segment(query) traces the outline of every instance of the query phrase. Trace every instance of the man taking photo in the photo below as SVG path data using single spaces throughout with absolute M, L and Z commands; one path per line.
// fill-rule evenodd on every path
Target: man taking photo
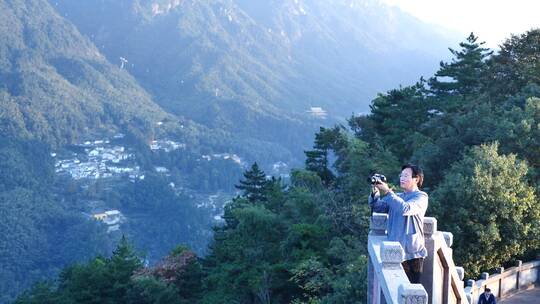
M 405 256 L 402 265 L 411 283 L 420 283 L 420 277 L 422 273 L 424 259 L 427 255 L 423 231 L 424 216 L 428 206 L 428 196 L 425 192 L 418 190 L 422 185 L 424 176 L 421 168 L 415 165 L 408 164 L 403 166 L 400 176 L 400 186 L 404 192 L 395 194 L 385 181 L 385 179 L 372 179 L 372 192 L 368 200 L 370 206 L 373 212 L 384 213 L 388 213 L 388 241 L 399 241 L 405 252 Z

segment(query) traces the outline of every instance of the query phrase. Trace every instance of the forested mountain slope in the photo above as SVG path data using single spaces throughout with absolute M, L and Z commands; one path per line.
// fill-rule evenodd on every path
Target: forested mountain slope
M 425 24 L 396 9 L 387 7 L 378 1 L 367 0 L 345 1 L 237 1 L 225 0 L 199 1 L 168 1 L 132 0 L 89 2 L 62 1 L 51 1 L 62 16 L 70 20 L 106 55 L 110 62 L 120 65 L 122 60 L 126 60 L 125 67 L 155 99 L 164 109 L 208 126 L 228 130 L 246 137 L 253 137 L 277 143 L 299 153 L 298 144 L 307 148 L 310 138 L 305 135 L 314 132 L 319 124 L 326 125 L 355 113 L 368 111 L 369 100 L 379 92 L 400 84 L 408 84 L 418 75 L 432 73 L 448 45 L 458 42 L 456 35 Z M 329 121 L 320 120 L 306 113 L 311 107 L 322 107 L 328 114 Z

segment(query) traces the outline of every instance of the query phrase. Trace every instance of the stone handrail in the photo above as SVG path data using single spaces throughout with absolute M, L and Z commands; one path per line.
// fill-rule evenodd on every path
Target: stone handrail
M 463 283 L 464 273 L 464 269 L 455 265 L 453 259 L 451 246 L 453 242 L 453 235 L 449 232 L 442 232 L 437 230 L 437 219 L 430 217 L 424 217 L 424 230 L 425 244 L 428 254 L 424 262 L 424 268 L 421 280 L 422 285 L 425 287 L 429 297 L 429 303 L 461 303 L 465 304 L 468 303 Z
M 498 300 L 503 299 L 521 290 L 529 289 L 540 282 L 540 260 L 536 260 L 525 263 L 518 261 L 516 266 L 506 270 L 502 267 L 498 268 L 496 274 L 490 276 L 489 273 L 482 273 L 481 279 L 477 281 L 468 279 L 465 291 L 470 304 L 477 304 L 480 295 L 486 287 L 491 289 L 491 292 L 495 295 Z
M 424 222 L 424 233 L 428 255 L 424 262 L 424 269 L 421 279 L 421 284 L 411 284 L 408 279 L 401 265 L 403 250 L 398 242 L 391 242 L 387 241 L 386 231 L 388 214 L 373 213 L 370 224 L 370 232 L 368 239 L 369 262 L 368 267 L 368 304 L 391 303 L 413 303 L 424 304 L 431 303 L 435 304 L 452 303 L 468 303 L 463 283 L 464 269 L 454 265 L 451 246 L 453 238 L 451 233 L 437 231 L 437 222 L 435 218 L 425 217 Z
M 368 249 L 369 253 L 368 272 L 368 303 L 373 304 L 388 303 L 403 304 L 408 303 L 427 304 L 428 297 L 425 288 L 420 284 L 411 284 L 408 279 L 401 265 L 404 254 L 404 252 L 399 242 L 393 242 L 387 241 L 386 230 L 388 215 L 374 213 L 371 219 L 370 226 L 370 233 L 368 237 Z

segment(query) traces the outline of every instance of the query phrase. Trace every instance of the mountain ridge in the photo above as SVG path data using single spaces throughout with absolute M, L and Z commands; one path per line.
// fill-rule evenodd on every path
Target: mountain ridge
M 442 53 L 446 53 L 450 38 L 430 29 L 421 29 L 422 22 L 394 8 L 387 7 L 378 1 L 272 1 L 266 4 L 237 0 L 215 0 L 207 2 L 134 0 L 104 1 L 98 5 L 83 4 L 65 1 L 54 1 L 58 11 L 71 21 L 98 46 L 111 62 L 119 62 L 121 56 L 127 60 L 126 68 L 166 111 L 192 119 L 198 123 L 214 128 L 221 128 L 241 136 L 282 143 L 290 150 L 300 143 L 306 148 L 310 141 L 303 133 L 312 134 L 319 125 L 329 125 L 347 118 L 351 113 L 366 112 L 370 101 L 377 93 L 401 83 L 412 83 L 422 74 L 431 73 L 437 66 Z M 329 113 L 327 121 L 317 119 L 308 114 L 310 107 L 321 107 Z M 280 131 L 279 125 L 289 124 L 289 134 Z M 405 56 L 410 64 L 394 57 Z M 293 137 L 287 144 L 281 140 L 287 137 Z

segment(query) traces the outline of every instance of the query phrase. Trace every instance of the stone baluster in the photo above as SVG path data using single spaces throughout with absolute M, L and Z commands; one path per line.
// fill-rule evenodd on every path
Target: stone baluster
M 451 248 L 453 243 L 453 234 L 450 232 L 442 232 L 444 238 L 446 243 L 447 247 Z
M 466 282 L 466 296 L 469 304 L 473 304 L 474 303 L 475 291 L 475 280 L 471 279 L 468 279 Z
M 437 232 L 437 219 L 432 217 L 425 217 L 424 220 L 423 228 L 424 230 L 424 236 L 427 238 L 431 238 L 434 233 Z
M 399 269 L 403 260 L 404 256 L 404 252 L 399 242 L 384 241 L 382 242 L 381 251 L 382 269 Z
M 465 272 L 463 267 L 457 266 L 455 268 L 457 273 L 460 280 L 463 281 L 464 279 L 464 274 Z
M 502 288 L 503 284 L 503 280 L 502 276 L 499 276 L 498 288 L 497 292 L 496 297 L 500 299 L 501 297 L 502 299 L 502 293 L 503 289 Z M 500 274 L 504 273 L 505 268 L 504 267 L 500 267 L 496 268 L 496 274 Z
M 437 231 L 437 219 L 432 217 L 424 217 L 423 230 L 425 241 L 425 245 L 427 252 L 427 256 L 424 262 L 424 266 L 423 273 L 421 277 L 421 282 L 425 288 L 431 301 L 437 298 L 437 295 L 434 296 L 433 292 L 435 287 L 433 280 L 433 277 L 436 265 L 435 258 L 437 248 L 436 247 L 436 240 L 433 236 Z
M 368 257 L 368 303 L 378 303 L 380 300 L 380 286 L 376 278 L 374 266 L 371 257 Z M 387 226 L 388 218 L 388 214 L 382 213 L 373 213 L 370 219 L 370 237 L 378 237 L 386 235 Z
M 399 286 L 398 293 L 398 304 L 428 304 L 428 295 L 426 291 L 421 284 L 413 284 L 407 283 L 409 284 L 403 284 Z
M 516 288 L 519 292 L 520 289 L 521 283 L 521 274 L 522 262 L 521 260 L 517 260 L 516 263 L 517 272 L 516 277 Z
M 373 235 L 386 235 L 387 226 L 388 218 L 388 214 L 384 213 L 373 213 L 370 220 L 370 230 Z

